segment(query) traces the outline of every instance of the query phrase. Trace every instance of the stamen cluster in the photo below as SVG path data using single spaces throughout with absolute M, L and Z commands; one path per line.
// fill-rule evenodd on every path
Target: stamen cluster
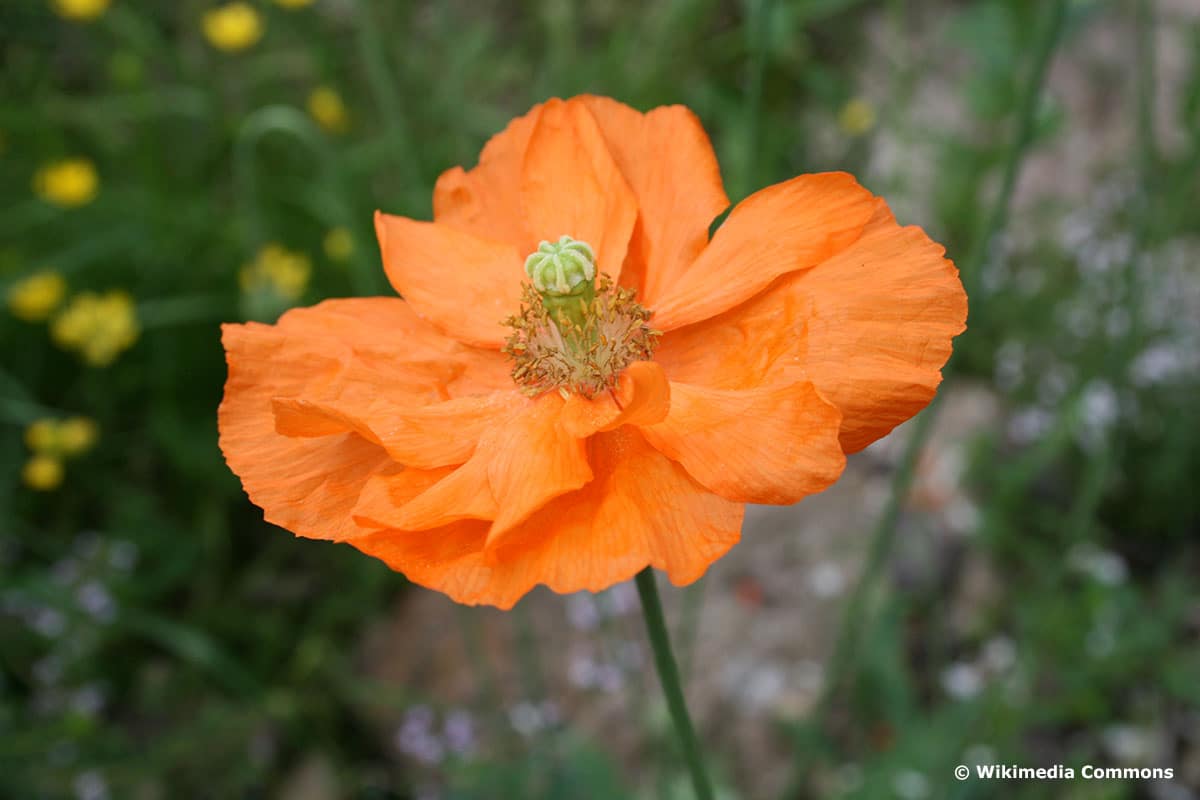
M 591 299 L 578 298 L 576 308 L 548 308 L 541 294 L 532 285 L 524 284 L 521 311 L 504 322 L 515 330 L 502 348 L 515 362 L 511 377 L 531 397 L 553 389 L 579 393 L 590 398 L 613 387 L 622 371 L 633 361 L 650 359 L 661 333 L 646 325 L 651 313 L 635 301 L 636 291 L 617 286 L 610 276 L 602 273 L 596 282 L 595 294 Z

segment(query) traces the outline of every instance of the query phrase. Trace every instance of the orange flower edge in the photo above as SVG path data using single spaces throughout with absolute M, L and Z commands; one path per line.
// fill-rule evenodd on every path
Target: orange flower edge
M 286 313 L 276 325 L 224 325 L 229 377 L 219 413 L 220 443 L 227 461 L 267 520 L 305 537 L 344 541 L 458 602 L 510 607 L 539 583 L 559 592 L 599 591 L 653 565 L 678 585 L 693 581 L 738 541 L 745 502 L 791 504 L 834 483 L 846 458 L 920 411 L 935 393 L 953 338 L 965 328 L 966 298 L 954 266 L 920 228 L 899 226 L 884 203 L 843 172 L 803 176 L 763 189 L 737 205 L 710 240 L 709 224 L 728 204 L 709 140 L 692 112 L 674 105 L 642 113 L 611 99 L 587 96 L 541 103 L 490 140 L 474 169 L 452 168 L 437 181 L 432 223 L 376 213 L 384 270 L 400 297 L 335 300 Z

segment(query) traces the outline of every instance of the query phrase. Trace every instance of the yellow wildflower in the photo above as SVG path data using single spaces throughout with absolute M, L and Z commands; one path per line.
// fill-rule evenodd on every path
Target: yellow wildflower
M 348 114 L 341 97 L 335 90 L 327 86 L 322 86 L 314 89 L 310 94 L 307 101 L 308 112 L 317 123 L 328 132 L 335 133 L 343 132 L 348 126 Z
M 214 8 L 205 13 L 203 21 L 203 30 L 210 43 L 218 49 L 230 52 L 243 50 L 255 44 L 262 37 L 263 25 L 259 13 L 246 2 L 232 2 L 225 5 Z
M 338 262 L 346 262 L 354 252 L 354 238 L 348 229 L 339 226 L 329 230 L 323 240 L 323 249 L 330 260 Z
M 299 9 L 311 5 L 314 0 L 274 0 L 275 4 L 281 7 L 289 9 Z
M 85 158 L 70 158 L 44 166 L 38 170 L 34 177 L 33 184 L 34 191 L 45 201 L 64 208 L 76 207 L 89 203 L 96 195 L 99 185 L 99 178 L 93 163 Z
M 92 419 L 80 415 L 62 420 L 51 418 L 41 418 L 30 424 L 25 431 L 25 441 L 30 450 L 39 455 L 51 456 L 56 458 L 77 456 L 89 450 L 98 438 L 98 427 Z
M 98 428 L 95 422 L 87 417 L 78 416 L 65 419 L 58 425 L 58 445 L 62 453 L 67 456 L 74 456 L 84 453 L 94 445 L 98 437 Z
M 51 329 L 52 338 L 62 347 L 79 351 L 87 363 L 96 366 L 109 365 L 124 350 L 133 345 L 140 332 L 132 298 L 124 291 L 111 291 L 103 295 L 87 292 L 76 295 L 66 309 L 54 319 Z
M 55 452 L 59 447 L 59 428 L 57 420 L 50 418 L 41 418 L 32 423 L 26 428 L 24 437 L 27 445 L 34 453 L 47 454 Z
M 105 12 L 112 0 L 51 0 L 51 6 L 55 13 L 66 19 L 77 21 L 89 21 L 97 18 Z
M 278 244 L 273 243 L 267 245 L 260 250 L 254 261 L 244 266 L 239 275 L 239 280 L 242 290 L 248 293 L 270 292 L 287 301 L 294 301 L 302 295 L 307 285 L 311 271 L 310 260 L 303 254 L 290 251 Z
M 865 134 L 873 128 L 876 122 L 876 113 L 874 107 L 865 99 L 857 97 L 851 99 L 843 106 L 838 115 L 838 124 L 842 131 L 851 136 L 859 136 Z
M 11 286 L 7 294 L 7 303 L 13 315 L 25 321 L 34 322 L 45 320 L 61 304 L 66 292 L 66 282 L 59 272 L 51 270 L 43 270 L 33 274 Z
M 62 483 L 64 469 L 61 461 L 53 456 L 39 454 L 33 456 L 24 466 L 22 473 L 24 483 L 31 488 L 40 491 L 49 491 L 58 487 Z

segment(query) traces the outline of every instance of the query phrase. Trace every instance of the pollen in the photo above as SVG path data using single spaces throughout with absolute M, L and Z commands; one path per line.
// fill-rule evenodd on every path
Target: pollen
M 661 333 L 646 325 L 651 313 L 636 302 L 634 290 L 617 286 L 610 276 L 602 273 L 596 281 L 582 281 L 592 290 L 589 297 L 574 294 L 572 306 L 560 306 L 557 302 L 564 296 L 540 291 L 534 285 L 524 284 L 520 312 L 504 322 L 514 330 L 502 349 L 514 362 L 512 377 L 524 393 L 534 396 L 553 389 L 563 393 L 575 392 L 589 398 L 612 388 L 623 370 L 632 362 L 651 358 Z M 552 292 L 558 281 L 555 275 L 548 287 Z

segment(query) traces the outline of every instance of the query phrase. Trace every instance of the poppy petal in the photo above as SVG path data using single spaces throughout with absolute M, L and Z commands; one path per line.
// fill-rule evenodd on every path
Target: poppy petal
M 899 227 L 887 207 L 882 206 L 860 241 L 812 270 L 798 276 L 789 290 L 812 298 L 812 317 L 808 320 L 804 366 L 821 393 L 843 411 L 841 441 L 847 453 L 859 451 L 926 407 L 941 381 L 941 369 L 951 355 L 953 338 L 966 329 L 967 299 L 954 264 L 944 257 L 944 248 L 931 240 L 919 226 Z
M 571 394 L 564 403 L 562 422 L 565 430 L 576 437 L 584 438 L 597 432 L 611 430 L 625 424 L 646 425 L 661 421 L 667 414 L 670 406 L 670 388 L 662 367 L 654 362 L 643 361 L 630 364 L 621 375 L 613 392 L 602 394 L 590 399 L 578 394 Z
M 813 267 L 857 241 L 879 201 L 846 173 L 823 173 L 800 176 L 758 191 L 737 205 L 690 268 L 650 306 L 653 310 L 652 325 L 666 331 L 713 317 L 754 296 L 783 274 Z
M 495 500 L 484 482 L 478 484 L 479 464 L 475 464 L 429 470 L 408 469 L 382 471 L 367 480 L 352 514 L 357 524 L 366 528 L 395 528 L 398 521 L 415 530 L 427 530 L 466 519 L 489 519 L 497 513 Z M 453 498 L 457 504 L 454 508 L 455 515 L 446 515 L 433 503 L 426 502 L 411 509 L 402 517 L 401 512 L 422 496 L 435 489 L 440 499 Z
M 956 270 L 941 248 L 918 227 L 899 227 L 882 200 L 859 241 L 810 270 L 786 276 L 753 299 L 709 321 L 665 334 L 655 356 L 672 380 L 720 388 L 743 388 L 758 385 L 782 364 L 802 368 L 824 398 L 842 410 L 841 443 L 846 453 L 857 452 L 921 410 L 931 400 L 941 379 L 941 368 L 950 356 L 952 339 L 964 330 L 968 303 Z
M 277 432 L 289 436 L 312 437 L 353 431 L 384 448 L 392 459 L 403 465 L 419 469 L 428 469 L 464 463 L 471 456 L 481 435 L 493 422 L 495 415 L 510 406 L 517 393 L 511 391 L 454 398 L 444 402 L 414 407 L 397 404 L 386 398 L 377 397 L 363 405 L 346 407 L 343 403 L 314 401 L 301 398 L 276 398 L 273 403 Z
M 682 465 L 699 483 L 725 498 L 739 502 L 788 505 L 827 488 L 841 475 L 846 461 L 837 437 L 842 413 L 822 397 L 809 381 L 782 381 L 770 386 L 759 386 L 744 390 L 724 390 L 676 383 L 671 386 L 671 410 L 663 422 L 641 428 L 644 438 L 659 451 Z
M 504 320 L 518 309 L 521 283 L 525 275 L 521 256 L 512 244 L 480 238 L 448 225 L 417 221 L 376 211 L 375 223 L 386 274 L 392 285 L 417 313 L 451 336 L 468 344 L 498 349 L 511 330 L 503 325 Z
M 319 435 L 311 429 L 304 438 L 278 433 L 275 406 L 282 399 L 339 397 L 346 408 L 355 409 L 383 392 L 413 406 L 489 389 L 506 377 L 505 365 L 496 353 L 466 347 L 442 334 L 415 315 L 404 301 L 393 297 L 326 301 L 314 307 L 287 311 L 276 324 L 224 325 L 221 332 L 230 374 L 218 415 L 220 448 L 252 501 L 263 508 L 265 518 L 302 536 L 342 540 L 362 532 L 350 517 L 364 485 L 373 475 L 396 468 L 385 450 L 348 426 Z
M 513 244 L 521 254 L 531 252 L 536 243 L 529 232 L 522 213 L 520 198 L 520 183 L 521 169 L 529 140 L 541 111 L 540 103 L 523 116 L 516 118 L 501 132 L 492 137 L 483 148 L 477 166 L 469 171 L 457 166 L 442 173 L 435 186 L 433 202 L 434 220 L 482 238 Z
M 613 99 L 590 95 L 578 98 L 596 119 L 610 152 L 636 197 L 639 209 L 639 224 L 633 236 L 638 240 L 639 265 L 627 261 L 620 283 L 638 289 L 642 304 L 651 307 L 681 277 L 708 243 L 710 223 L 730 204 L 722 184 L 718 162 L 708 137 L 696 115 L 681 105 L 658 107 L 644 114 Z
M 497 538 L 553 498 L 582 486 L 592 478 L 584 441 L 567 433 L 561 423 L 563 400 L 557 393 L 549 393 L 533 401 L 523 399 L 509 412 L 491 416 L 490 427 L 482 434 L 471 457 L 418 495 L 390 508 L 377 502 L 382 495 L 372 495 L 372 507 L 356 509 L 355 513 L 370 519 L 370 524 L 406 530 L 428 529 L 467 519 L 493 519 L 492 532 Z M 384 476 L 381 481 L 397 480 Z
M 556 592 L 599 591 L 631 577 L 648 565 L 664 570 L 676 586 L 696 580 L 739 540 L 744 505 L 719 498 L 695 482 L 682 468 L 649 446 L 635 429 L 628 426 L 593 437 L 592 452 L 596 480 L 550 502 L 520 525 L 497 547 L 483 552 L 487 523 L 461 523 L 431 531 L 410 532 L 382 530 L 351 541 L 356 548 L 381 559 L 417 583 L 445 593 L 458 602 L 511 608 L 530 588 L 543 583 Z
M 529 230 L 535 240 L 557 241 L 563 234 L 585 242 L 595 250 L 597 268 L 614 275 L 620 272 L 638 212 L 637 200 L 609 151 L 595 119 L 583 105 L 555 99 L 544 103 L 529 140 L 522 169 L 520 187 L 522 205 Z
M 570 434 L 562 425 L 561 419 L 563 400 L 555 393 L 550 393 L 532 402 L 525 412 L 518 415 L 507 425 L 495 427 L 491 433 L 494 437 L 480 444 L 493 450 L 488 466 L 488 482 L 501 507 L 488 534 L 488 543 L 494 542 L 554 497 L 579 488 L 592 479 L 593 474 L 589 465 L 585 441 Z

